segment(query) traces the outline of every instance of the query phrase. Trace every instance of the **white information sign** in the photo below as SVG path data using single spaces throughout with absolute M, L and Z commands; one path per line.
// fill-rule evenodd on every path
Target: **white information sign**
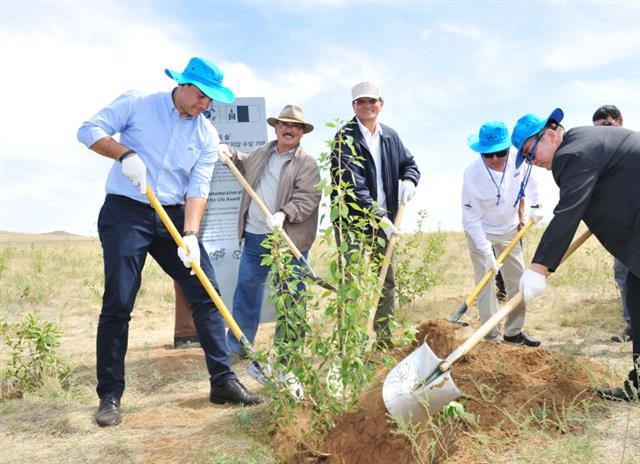
M 232 312 L 234 291 L 236 284 L 241 250 L 237 227 L 240 202 L 243 188 L 231 172 L 222 162 L 217 161 L 211 181 L 211 188 L 201 228 L 201 239 L 212 263 L 223 300 L 228 309 Z M 243 152 L 248 153 L 267 142 L 267 131 L 265 101 L 260 97 L 250 98 L 243 97 L 235 99 L 232 104 L 214 104 L 209 118 L 219 132 L 221 142 L 230 145 Z M 267 301 L 271 288 L 267 284 L 262 307 L 261 322 L 271 322 L 275 320 L 275 310 L 272 304 Z

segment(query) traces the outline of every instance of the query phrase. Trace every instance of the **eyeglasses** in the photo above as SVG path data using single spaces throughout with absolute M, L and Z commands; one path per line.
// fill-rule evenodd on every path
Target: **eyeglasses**
M 363 105 L 367 104 L 374 105 L 381 100 L 378 98 L 359 98 L 353 101 L 357 105 Z
M 509 152 L 509 149 L 506 149 L 498 152 L 486 153 L 482 153 L 482 157 L 486 159 L 491 159 L 495 157 L 499 158 L 503 158 L 507 156 Z
M 292 127 L 300 129 L 304 129 L 304 125 L 300 123 L 296 123 L 285 121 L 278 120 L 278 124 L 284 127 Z
M 525 160 L 528 164 L 532 164 L 535 158 L 536 153 L 538 144 L 544 134 L 544 133 L 546 129 L 545 129 L 538 134 L 531 148 L 528 152 L 528 153 L 523 151 L 522 155 Z M 527 156 L 524 155 L 529 155 Z

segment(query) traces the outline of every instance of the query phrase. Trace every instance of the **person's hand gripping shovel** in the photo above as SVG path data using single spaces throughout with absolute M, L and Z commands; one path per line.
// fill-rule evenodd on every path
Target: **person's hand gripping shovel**
M 430 415 L 435 414 L 451 401 L 457 399 L 461 394 L 454 382 L 451 373 L 452 364 L 466 354 L 480 341 L 506 316 L 523 301 L 523 294 L 519 292 L 488 320 L 477 329 L 462 345 L 457 348 L 444 360 L 437 357 L 426 342 L 395 366 L 384 380 L 382 390 L 383 400 L 388 411 L 395 418 L 406 420 L 419 420 Z M 561 262 L 565 261 L 592 233 L 588 230 L 576 238 L 567 250 Z
M 205 289 L 224 319 L 227 325 L 237 339 L 243 346 L 251 361 L 247 368 L 247 373 L 254 379 L 263 384 L 267 382 L 267 371 L 256 359 L 255 352 L 252 345 L 245 336 L 204 272 L 196 259 L 191 262 L 192 271 L 196 276 Z M 163 207 L 150 187 L 146 185 L 145 193 L 153 208 L 161 219 L 162 222 L 176 243 L 178 247 L 186 250 L 188 247 Z
M 226 149 L 219 148 L 218 153 L 219 158 L 229 169 L 236 178 L 243 188 L 249 195 L 264 215 L 268 223 L 272 221 L 278 222 L 277 216 L 273 215 L 267 206 L 251 186 L 233 162 L 228 153 L 228 147 L 225 146 Z M 325 289 L 337 292 L 335 287 L 318 276 L 314 271 L 309 263 L 302 254 L 301 252 L 293 242 L 280 224 L 284 218 L 280 217 L 280 222 L 276 228 L 284 240 L 294 256 L 304 267 L 307 276 L 312 280 Z
M 495 275 L 494 269 L 488 269 L 485 274 L 458 310 L 449 320 L 450 322 L 459 323 L 460 319 L 468 310 L 478 296 L 487 284 Z M 536 221 L 531 217 L 526 224 L 520 229 L 505 249 L 501 253 L 496 260 L 497 265 L 500 266 L 504 263 L 504 261 L 518 242 Z

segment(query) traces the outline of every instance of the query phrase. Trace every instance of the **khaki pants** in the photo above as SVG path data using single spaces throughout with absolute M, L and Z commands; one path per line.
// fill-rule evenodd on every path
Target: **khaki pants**
M 192 336 L 196 336 L 197 334 L 192 316 L 191 308 L 179 284 L 174 281 L 175 295 L 175 317 L 174 338 Z
M 522 245 L 519 241 L 506 258 L 500 270 L 504 280 L 508 301 L 519 291 L 519 281 L 524 271 L 524 262 Z M 498 310 L 498 301 L 493 285 L 486 285 L 477 298 L 480 319 L 483 323 L 493 316 Z M 526 308 L 524 301 L 510 313 L 504 324 L 504 336 L 514 336 L 521 332 L 524 323 Z M 470 257 L 474 267 L 476 284 L 480 281 L 487 271 L 485 267 L 485 256 L 475 245 L 469 235 L 465 233 L 469 249 Z M 500 255 L 517 233 L 517 227 L 503 235 L 485 234 L 487 238 L 493 246 L 496 256 Z M 485 338 L 494 338 L 500 335 L 499 327 L 495 327 Z

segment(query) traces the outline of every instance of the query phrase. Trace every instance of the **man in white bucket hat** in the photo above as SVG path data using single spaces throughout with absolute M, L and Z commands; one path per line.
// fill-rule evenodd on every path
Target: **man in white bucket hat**
M 232 91 L 222 86 L 223 74 L 214 63 L 202 58 L 192 58 L 182 73 L 166 70 L 166 74 L 179 84 L 172 91 L 145 95 L 135 91 L 126 92 L 81 125 L 77 134 L 79 141 L 97 153 L 114 160 L 106 184 L 106 197 L 98 219 L 98 229 L 104 257 L 105 283 L 102 307 L 97 330 L 97 391 L 100 401 L 95 418 L 97 424 L 104 427 L 121 423 L 120 401 L 125 388 L 125 357 L 127 349 L 129 323 L 147 254 L 151 255 L 167 274 L 181 286 L 191 305 L 194 320 L 210 376 L 210 401 L 217 404 L 227 403 L 249 405 L 263 402 L 262 396 L 252 394 L 240 383 L 231 368 L 231 357 L 226 341 L 224 320 L 200 282 L 190 271 L 192 262 L 197 261 L 213 285 L 217 287 L 213 268 L 199 239 L 198 234 L 208 195 L 219 142 L 218 132 L 201 113 L 208 110 L 213 99 L 231 103 L 234 98 Z M 178 248 L 145 195 L 148 182 L 173 223 L 182 230 L 183 239 L 189 250 Z M 119 140 L 113 137 L 118 132 Z

